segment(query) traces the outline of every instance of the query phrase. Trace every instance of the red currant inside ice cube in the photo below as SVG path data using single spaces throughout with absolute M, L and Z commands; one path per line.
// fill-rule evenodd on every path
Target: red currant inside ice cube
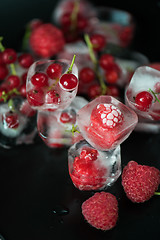
M 49 65 L 46 71 L 47 74 L 49 78 L 53 79 L 57 79 L 61 76 L 62 72 L 62 66 L 61 65 L 57 63 L 52 63 L 54 64 Z
M 44 92 L 40 89 L 34 89 L 30 90 L 27 94 L 27 99 L 30 105 L 33 106 L 42 106 L 44 103 Z
M 143 92 L 138 93 L 135 98 L 135 102 L 137 109 L 141 110 L 142 111 L 148 111 L 152 104 L 153 98 L 153 97 L 150 93 L 146 91 L 141 91 Z
M 14 129 L 17 128 L 19 125 L 19 119 L 17 113 L 12 112 L 8 112 L 2 115 L 2 119 L 4 126 L 8 126 L 6 127 Z
M 31 78 L 31 81 L 34 86 L 39 87 L 43 87 L 48 85 L 48 78 L 46 74 L 44 73 L 38 73 L 34 74 Z
M 74 74 L 70 73 L 67 73 L 63 75 L 62 76 L 60 79 L 59 83 L 62 89 L 64 89 L 66 91 L 71 91 L 75 90 L 75 89 L 78 85 L 78 80 L 76 76 Z

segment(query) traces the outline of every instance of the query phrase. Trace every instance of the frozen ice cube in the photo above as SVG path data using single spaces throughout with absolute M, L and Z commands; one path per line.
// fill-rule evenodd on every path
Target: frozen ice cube
M 17 145 L 24 144 L 30 144 L 34 142 L 34 139 L 37 133 L 36 122 L 36 112 L 32 113 L 29 114 L 26 105 L 27 104 L 26 100 L 21 98 L 22 97 L 14 97 L 8 101 L 12 101 L 12 108 L 10 103 L 9 102 L 0 104 L 0 145 L 6 148 L 10 148 Z M 22 106 L 23 104 L 23 108 L 22 110 Z
M 90 143 L 90 145 L 99 150 L 104 151 L 110 150 L 115 148 L 125 140 L 131 133 L 135 127 L 137 123 L 138 119 L 136 113 L 129 108 L 125 105 L 116 99 L 110 96 L 100 96 L 95 99 L 86 105 L 78 111 L 77 116 L 77 120 L 78 126 L 82 135 L 86 141 Z
M 160 71 L 157 70 L 147 66 L 142 66 L 138 68 L 137 68 L 127 88 L 125 96 L 126 105 L 127 105 L 131 108 L 137 113 L 140 118 L 151 120 L 156 120 L 154 121 L 160 120 L 160 103 L 158 102 L 160 98 Z M 149 105 L 149 103 L 144 107 L 141 106 L 139 102 L 136 101 L 136 95 L 142 92 L 148 92 L 151 96 L 153 99 Z M 155 97 L 156 95 L 157 99 Z
M 121 164 L 120 145 L 115 148 L 115 149 L 107 151 L 101 151 L 94 148 L 88 143 L 84 140 L 74 144 L 74 145 L 69 148 L 68 155 L 68 161 L 69 173 L 73 183 L 79 190 L 100 190 L 105 189 L 112 184 L 117 180 L 121 173 Z
M 76 87 L 70 91 L 64 89 L 60 84 L 60 80 L 61 76 L 65 74 L 68 70 L 71 64 L 71 62 L 67 60 L 63 59 L 65 60 L 40 60 L 32 64 L 28 71 L 26 89 L 28 102 L 29 102 L 33 109 L 36 109 L 42 111 L 47 110 L 54 111 L 58 109 L 64 109 L 68 107 L 71 103 L 75 97 L 77 92 L 78 86 L 78 82 Z M 46 84 L 42 86 L 38 85 L 32 81 L 32 76 L 38 73 L 44 73 L 47 79 Z M 58 72 L 52 77 L 48 73 L 47 71 L 48 67 L 52 64 L 56 64 L 60 67 L 59 68 Z M 78 70 L 75 64 L 73 64 L 72 73 L 78 80 Z
M 76 128 L 77 122 L 76 118 L 77 112 L 80 108 L 84 107 L 88 102 L 87 100 L 82 97 L 78 96 L 77 95 L 69 107 L 63 110 L 58 110 L 54 112 L 44 111 L 40 111 L 38 112 L 37 125 L 38 131 L 40 136 L 45 143 L 50 147 L 56 147 L 69 146 L 74 142 L 78 141 L 82 139 L 82 135 L 77 132 L 73 133 L 72 134 L 73 128 Z

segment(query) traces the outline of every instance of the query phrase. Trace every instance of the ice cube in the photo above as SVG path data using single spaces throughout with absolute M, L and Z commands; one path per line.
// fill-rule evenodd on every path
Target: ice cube
M 82 139 L 82 135 L 78 133 L 78 127 L 76 132 L 73 135 L 73 128 L 76 128 L 77 123 L 76 116 L 79 109 L 85 106 L 88 102 L 87 100 L 82 97 L 78 96 L 77 95 L 69 107 L 63 110 L 56 110 L 55 112 L 43 111 L 39 111 L 38 113 L 37 122 L 37 126 L 39 134 L 43 141 L 50 147 L 56 147 L 69 146 L 73 143 Z
M 137 68 L 132 78 L 128 87 L 127 88 L 125 96 L 126 104 L 135 111 L 138 115 L 139 116 L 145 119 L 154 120 L 160 120 L 160 103 L 156 100 L 159 99 L 160 87 L 160 71 L 157 70 L 147 66 L 142 66 L 138 68 Z M 153 99 L 150 105 L 147 106 L 143 108 L 135 101 L 137 94 L 138 94 L 145 91 L 149 93 Z M 157 99 L 154 97 L 157 96 Z
M 115 149 L 107 151 L 101 151 L 94 148 L 88 143 L 84 140 L 74 144 L 74 145 L 69 148 L 68 155 L 68 161 L 69 173 L 73 183 L 79 190 L 100 190 L 105 189 L 112 184 L 117 180 L 121 173 L 121 163 L 120 148 L 119 144 Z
M 11 99 L 6 103 L 1 103 L 0 106 L 0 145 L 5 148 L 10 148 L 17 145 L 24 144 L 30 144 L 34 142 L 35 137 L 37 133 L 36 120 L 36 112 L 33 113 L 33 112 L 29 114 L 28 110 L 26 111 L 26 104 L 27 104 L 26 100 L 21 98 L 22 97 L 14 97 Z M 12 105 L 11 103 L 12 100 Z M 28 105 L 27 108 L 28 109 Z
M 78 86 L 78 81 L 76 87 L 70 91 L 63 88 L 59 81 L 62 75 L 63 76 L 67 72 L 71 63 L 70 61 L 63 59 L 65 60 L 40 60 L 32 64 L 28 71 L 26 89 L 28 102 L 29 102 L 33 109 L 37 109 L 38 110 L 43 111 L 47 110 L 54 111 L 58 109 L 63 109 L 67 108 L 75 97 L 77 92 Z M 37 85 L 38 83 L 33 84 L 32 77 L 33 75 L 39 73 L 44 73 L 46 78 L 47 78 L 46 84 L 42 86 Z M 52 77 L 51 76 L 47 74 L 47 71 L 48 67 L 52 64 L 56 64 L 60 67 L 56 75 Z M 78 80 L 78 70 L 75 64 L 73 64 L 72 73 Z
M 103 151 L 111 150 L 115 148 L 125 140 L 131 133 L 135 127 L 137 123 L 138 119 L 136 113 L 129 108 L 125 105 L 116 99 L 110 96 L 100 96 L 95 99 L 86 105 L 78 111 L 77 116 L 77 120 L 78 126 L 82 135 L 87 142 L 92 146 L 97 149 Z

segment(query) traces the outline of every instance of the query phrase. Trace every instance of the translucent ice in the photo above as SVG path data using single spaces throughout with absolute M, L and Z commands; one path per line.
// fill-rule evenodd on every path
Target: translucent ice
M 19 97 L 15 97 L 11 99 L 6 103 L 1 103 L 0 106 L 0 145 L 6 148 L 8 148 L 21 144 L 30 144 L 34 142 L 34 139 L 37 133 L 36 122 L 36 112 L 32 109 L 30 107 L 27 101 L 28 100 L 23 99 Z
M 113 150 L 107 151 L 99 151 L 94 148 L 84 140 L 83 140 L 71 146 L 68 152 L 68 159 L 69 173 L 73 183 L 79 190 L 101 190 L 108 187 L 109 186 L 117 180 L 121 173 L 121 165 L 120 146 Z
M 27 98 L 32 108 L 42 111 L 47 110 L 53 111 L 59 109 L 64 109 L 69 106 L 72 101 L 75 97 L 77 92 L 78 87 L 78 83 L 76 87 L 76 88 L 70 91 L 65 90 L 60 83 L 59 79 L 67 72 L 71 64 L 71 62 L 67 60 L 40 60 L 31 65 L 28 72 L 27 77 L 27 82 L 26 86 Z M 31 81 L 32 77 L 38 73 L 44 73 L 47 79 L 47 84 L 44 86 L 40 86 L 33 84 L 33 81 Z M 53 64 L 57 64 L 60 68 L 60 69 L 56 76 L 51 78 L 51 77 L 47 75 L 47 68 Z M 78 78 L 78 70 L 75 64 L 73 64 L 72 73 L 74 75 Z
M 145 119 L 154 120 L 160 120 L 160 104 L 157 100 L 158 98 L 159 100 L 160 86 L 160 71 L 159 71 L 147 66 L 138 67 L 134 74 L 126 91 L 126 96 L 125 94 L 126 100 L 126 104 L 135 111 L 138 115 L 139 116 Z M 135 102 L 136 95 L 144 91 L 148 91 L 146 92 L 150 93 L 153 98 L 151 105 L 145 110 L 141 110 L 140 106 Z
M 77 123 L 76 116 L 78 110 L 83 107 L 89 102 L 82 97 L 80 97 L 76 96 L 75 98 L 69 107 L 63 110 L 58 110 L 54 112 L 44 111 L 40 111 L 38 112 L 37 125 L 38 131 L 40 136 L 45 143 L 50 147 L 56 147 L 69 146 L 73 143 L 82 139 L 82 135 L 77 132 L 76 131 L 73 135 L 73 128 L 76 128 Z M 74 129 L 77 130 L 78 132 L 78 129 Z
M 120 144 L 128 137 L 135 127 L 137 123 L 138 119 L 136 113 L 122 103 L 116 99 L 110 96 L 100 96 L 86 105 L 78 111 L 77 116 L 77 120 L 78 126 L 82 135 L 86 141 L 90 143 L 90 145 L 99 150 L 104 151 L 110 150 L 116 148 Z

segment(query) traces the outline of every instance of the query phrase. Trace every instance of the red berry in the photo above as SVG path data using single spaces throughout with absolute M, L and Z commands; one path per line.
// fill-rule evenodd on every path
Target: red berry
M 93 46 L 93 49 L 96 51 L 100 51 L 104 48 L 106 44 L 106 40 L 104 36 L 100 34 L 95 34 L 91 36 L 90 39 L 91 42 Z
M 106 180 L 106 174 L 107 170 L 106 167 L 104 167 L 99 159 L 97 159 L 98 153 L 96 149 L 93 149 L 88 147 L 86 150 L 86 148 L 82 149 L 82 150 L 79 157 L 75 157 L 73 164 L 72 170 L 70 171 L 70 175 L 74 185 L 81 190 L 96 190 L 101 188 L 104 187 Z
M 120 93 L 120 92 L 117 86 L 113 86 L 111 85 L 107 87 L 107 95 L 109 95 L 115 97 L 119 97 Z
M 79 74 L 79 78 L 81 82 L 85 83 L 89 83 L 93 81 L 95 79 L 95 75 L 94 71 L 90 68 L 89 67 L 85 67 L 83 68 L 82 68 Z
M 156 190 L 157 190 L 160 183 L 160 171 L 154 167 L 152 167 L 145 165 L 141 165 L 134 161 L 130 161 L 127 165 L 127 166 L 124 167 L 122 175 L 122 185 L 127 196 L 132 202 L 142 203 L 150 199 L 154 194 Z
M 49 78 L 53 79 L 57 79 L 61 76 L 62 72 L 62 66 L 61 65 L 57 63 L 54 63 L 50 65 L 49 66 L 46 71 L 47 74 Z
M 15 62 L 17 58 L 17 55 L 14 49 L 6 48 L 8 49 L 6 49 L 2 52 L 3 54 L 2 58 L 3 56 L 3 62 L 6 64 L 10 64 Z
M 61 17 L 60 22 L 62 26 L 63 27 L 67 28 L 65 27 L 70 27 L 71 23 L 71 13 L 65 12 L 67 13 L 64 13 Z
M 91 197 L 84 202 L 83 201 L 82 208 L 82 213 L 84 217 L 90 225 L 98 229 L 105 230 L 103 231 L 112 229 L 116 225 L 118 217 L 118 202 L 115 196 L 110 193 L 104 192 L 97 192 Z
M 59 83 L 62 89 L 64 89 L 66 91 L 70 91 L 75 90 L 75 89 L 78 85 L 78 80 L 76 76 L 73 74 L 69 73 L 67 74 L 63 74 L 60 79 Z
M 34 89 L 30 90 L 27 94 L 27 99 L 30 105 L 33 106 L 42 106 L 44 103 L 44 92 L 40 89 Z
M 19 89 L 20 94 L 22 95 L 20 96 L 26 97 L 26 84 L 25 83 L 21 85 Z
M 91 116 L 91 120 L 92 124 L 97 124 L 97 126 L 105 128 L 113 128 L 115 127 L 122 122 L 123 118 L 123 116 L 120 110 L 120 109 L 115 106 L 111 104 L 98 104 L 92 111 Z
M 97 84 L 96 83 L 92 85 L 88 88 L 88 95 L 90 99 L 93 99 L 99 96 L 100 94 L 101 96 L 101 87 Z
M 21 54 L 18 58 L 18 61 L 21 67 L 22 66 L 24 68 L 28 68 L 33 64 L 34 60 L 31 54 L 27 53 L 23 53 L 25 54 Z
M 9 72 L 7 66 L 5 64 L 1 64 L 3 65 L 0 65 L 0 80 L 4 80 L 5 79 Z
M 88 23 L 87 19 L 83 16 L 82 15 L 78 15 L 77 24 L 78 31 L 79 30 L 83 30 L 87 27 Z
M 6 84 L 7 84 L 9 89 L 18 88 L 19 87 L 21 83 L 20 78 L 16 75 L 11 75 L 9 76 L 8 76 L 6 80 Z
M 22 83 L 26 84 L 27 76 L 27 72 L 23 73 L 21 77 L 22 81 Z
M 38 27 L 32 31 L 30 38 L 30 45 L 32 49 L 38 56 L 45 57 L 51 57 L 58 53 L 63 47 L 65 43 L 64 41 L 64 37 L 63 36 L 62 31 L 53 25 L 49 23 L 45 23 L 47 24 L 42 24 Z
M 153 99 L 152 95 L 148 92 L 147 91 L 143 91 L 139 93 L 138 93 L 135 98 L 135 102 L 137 109 L 141 110 L 142 111 L 148 111 L 152 104 Z
M 48 78 L 46 74 L 44 73 L 38 73 L 34 74 L 31 78 L 31 81 L 34 86 L 39 87 L 43 87 L 48 85 Z
M 119 77 L 117 72 L 115 70 L 111 69 L 112 70 L 107 70 L 107 72 L 105 74 L 105 78 L 107 82 L 107 83 L 111 84 L 115 84 L 117 82 L 118 78 Z
M 50 90 L 46 93 L 45 102 L 45 103 L 50 104 L 59 104 L 61 101 L 59 94 L 54 90 Z
M 3 124 L 9 128 L 15 129 L 16 128 L 19 126 L 19 121 L 17 113 L 12 112 L 8 112 L 4 114 L 3 113 L 2 118 Z
M 121 32 L 120 32 L 119 36 L 121 43 L 122 46 L 125 47 L 129 45 L 131 41 L 133 33 L 133 29 L 132 28 L 127 26 L 128 27 L 123 27 Z
M 102 69 L 103 68 L 105 70 L 111 69 L 110 68 L 114 63 L 114 57 L 110 54 L 105 54 L 101 55 L 101 56 L 99 60 L 99 63 Z

